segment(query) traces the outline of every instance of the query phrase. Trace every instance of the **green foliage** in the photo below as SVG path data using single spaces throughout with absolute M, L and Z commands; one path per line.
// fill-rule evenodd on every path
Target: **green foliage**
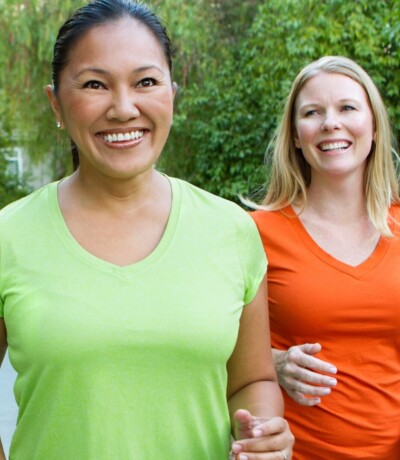
M 0 128 L 0 209 L 6 205 L 26 195 L 29 191 L 28 187 L 14 174 L 9 172 L 6 157 L 8 154 L 12 154 L 12 148 L 15 142 L 10 133 Z
M 199 0 L 191 2 L 184 0 L 152 0 L 152 4 L 164 19 L 171 34 L 175 50 L 174 77 L 180 87 L 176 102 L 176 114 L 173 129 L 160 165 L 167 173 L 185 178 L 206 189 L 231 199 L 237 199 L 237 193 L 247 194 L 263 182 L 264 171 L 262 167 L 264 152 L 273 134 L 291 83 L 300 68 L 323 55 L 342 54 L 354 59 L 370 73 L 380 89 L 387 105 L 398 140 L 400 135 L 400 0 L 270 0 L 263 2 L 256 0 Z M 60 175 L 68 171 L 69 155 L 60 155 L 60 149 L 68 151 L 68 141 L 57 137 L 54 120 L 44 93 L 44 88 L 51 78 L 50 64 L 53 46 L 58 28 L 72 10 L 87 2 L 83 0 L 65 0 L 59 3 L 40 0 L 0 0 L 0 92 L 1 122 L 19 134 L 18 144 L 28 146 L 32 158 L 39 160 L 45 155 L 53 155 L 55 174 Z
M 67 0 L 60 2 L 50 2 L 43 0 L 10 0 L 0 1 L 0 74 L 0 86 L 7 95 L 7 100 L 3 104 L 4 99 L 0 97 L 0 101 L 6 109 L 1 122 L 18 134 L 18 144 L 28 149 L 32 160 L 38 162 L 46 155 L 53 155 L 56 169 L 66 169 L 66 165 L 59 165 L 60 159 L 57 150 L 53 148 L 58 142 L 54 119 L 49 107 L 45 93 L 45 86 L 51 82 L 51 63 L 53 47 L 59 27 L 74 9 L 86 3 L 85 1 Z
M 6 205 L 26 195 L 30 190 L 18 181 L 17 177 L 7 173 L 7 163 L 3 155 L 1 153 L 0 158 L 0 209 Z
M 263 181 L 262 163 L 265 149 L 274 132 L 293 78 L 303 66 L 324 55 L 345 55 L 355 60 L 369 72 L 379 87 L 388 107 L 398 139 L 400 135 L 400 62 L 399 56 L 400 26 L 399 1 L 375 1 L 361 0 L 350 2 L 339 0 L 270 0 L 260 4 L 254 16 L 248 19 L 248 28 L 243 28 L 242 39 L 235 41 L 218 67 L 212 66 L 202 82 L 192 85 L 183 92 L 178 107 L 178 115 L 166 163 L 167 168 L 209 190 L 235 200 L 238 193 L 246 194 L 258 187 Z M 179 144 L 183 137 L 183 145 Z

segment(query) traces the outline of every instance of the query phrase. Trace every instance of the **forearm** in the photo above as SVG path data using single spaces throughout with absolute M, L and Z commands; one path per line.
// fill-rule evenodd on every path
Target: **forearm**
M 283 412 L 284 408 L 282 395 L 278 383 L 275 381 L 259 381 L 248 385 L 237 392 L 229 398 L 228 403 L 232 426 L 232 431 L 235 435 L 236 427 L 236 423 L 233 414 L 239 409 L 245 409 L 251 412 L 255 416 L 265 418 L 269 418 L 277 416 L 283 416 Z

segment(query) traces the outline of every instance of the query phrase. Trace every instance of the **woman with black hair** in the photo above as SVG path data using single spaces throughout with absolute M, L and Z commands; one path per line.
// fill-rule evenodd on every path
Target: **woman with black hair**
M 293 437 L 282 415 L 283 405 L 270 351 L 263 284 L 266 262 L 257 230 L 250 217 L 235 205 L 200 190 L 183 181 L 160 174 L 154 166 L 166 142 L 172 122 L 175 90 L 171 75 L 170 42 L 162 24 L 145 5 L 127 0 L 96 0 L 77 11 L 61 28 L 54 48 L 53 83 L 46 89 L 59 128 L 67 130 L 72 140 L 76 169 L 71 176 L 45 187 L 0 212 L 0 342 L 4 351 L 8 345 L 10 360 L 18 374 L 14 389 L 20 412 L 9 458 L 16 460 L 135 459 L 225 460 L 231 450 L 239 459 L 291 459 Z M 231 447 L 231 432 L 237 440 Z

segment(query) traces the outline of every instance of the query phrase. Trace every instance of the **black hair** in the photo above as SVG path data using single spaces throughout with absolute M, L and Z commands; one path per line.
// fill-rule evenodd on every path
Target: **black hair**
M 139 1 L 131 0 L 92 0 L 91 2 L 77 10 L 73 14 L 64 24 L 60 29 L 55 44 L 52 65 L 52 80 L 54 93 L 57 94 L 61 73 L 68 63 L 69 54 L 71 49 L 80 38 L 93 27 L 116 21 L 125 17 L 130 17 L 144 25 L 152 32 L 159 43 L 162 49 L 171 73 L 172 73 L 172 57 L 171 42 L 163 23 L 147 5 Z M 73 166 L 75 170 L 79 165 L 79 158 L 77 148 L 74 142 L 71 141 Z

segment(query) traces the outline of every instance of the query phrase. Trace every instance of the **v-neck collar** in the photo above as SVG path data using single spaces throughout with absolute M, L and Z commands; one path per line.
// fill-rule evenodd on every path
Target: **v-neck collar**
M 377 266 L 385 255 L 390 246 L 390 239 L 385 237 L 381 236 L 376 246 L 368 258 L 364 261 L 356 266 L 352 266 L 332 256 L 318 245 L 308 232 L 303 224 L 291 206 L 289 206 L 280 211 L 288 217 L 288 221 L 303 244 L 304 244 L 321 260 L 332 267 L 355 278 L 360 278 Z
M 170 183 L 172 194 L 172 203 L 169 218 L 163 235 L 160 241 L 154 250 L 148 256 L 141 260 L 132 264 L 124 266 L 119 266 L 95 256 L 81 246 L 75 239 L 70 232 L 66 224 L 59 205 L 57 191 L 59 181 L 49 185 L 48 192 L 48 207 L 50 214 L 50 219 L 59 237 L 70 252 L 84 263 L 95 269 L 124 278 L 137 274 L 144 270 L 150 269 L 162 256 L 168 248 L 173 237 L 178 223 L 181 205 L 181 196 L 179 184 L 177 180 L 167 177 Z

